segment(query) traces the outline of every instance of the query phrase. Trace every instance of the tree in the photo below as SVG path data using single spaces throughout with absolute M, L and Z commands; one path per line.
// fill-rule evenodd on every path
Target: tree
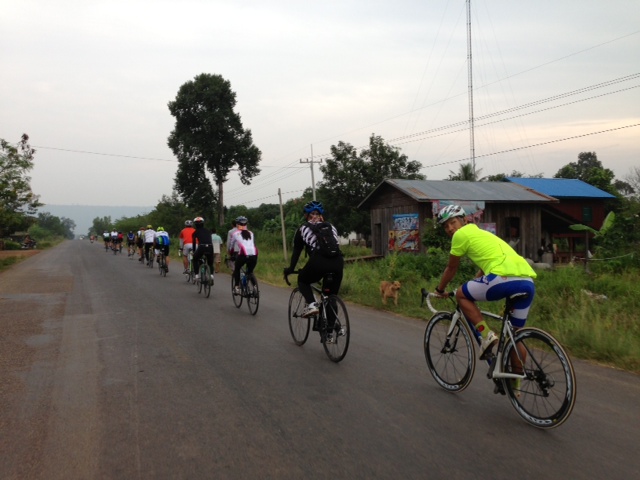
M 629 195 L 640 195 L 640 167 L 633 167 L 630 171 L 625 177 L 625 179 L 631 190 Z
M 112 228 L 112 221 L 110 216 L 106 216 L 101 218 L 99 217 L 95 217 L 92 222 L 92 227 L 89 232 L 95 232 L 96 235 L 101 236 L 105 231 L 110 232 Z
M 33 163 L 35 151 L 29 144 L 29 138 L 28 134 L 23 134 L 17 148 L 0 138 L 0 237 L 8 235 L 19 229 L 25 229 L 31 222 L 30 216 L 35 214 L 37 208 L 43 205 L 39 200 L 39 196 L 33 193 L 30 186 L 30 178 L 26 175 L 33 167 Z
M 612 184 L 612 182 L 615 176 L 612 170 L 604 168 L 601 162 L 599 161 L 595 152 L 581 152 L 578 156 L 578 161 L 569 163 L 561 168 L 554 176 L 554 178 L 578 179 L 609 193 L 616 194 L 617 192 Z
M 252 178 L 260 172 L 258 165 L 261 158 L 261 152 L 253 143 L 251 131 L 243 128 L 240 115 L 234 112 L 236 101 L 236 95 L 231 89 L 230 82 L 219 75 L 201 74 L 180 87 L 176 99 L 168 104 L 169 110 L 176 120 L 174 129 L 168 139 L 168 144 L 178 159 L 179 163 L 175 181 L 175 188 L 189 208 L 203 212 L 217 203 L 218 225 L 224 225 L 224 209 L 223 185 L 228 179 L 229 171 L 237 168 L 242 184 L 249 185 Z M 206 174 L 207 170 L 212 176 L 217 188 L 217 202 L 210 182 Z
M 513 170 L 511 174 L 499 173 L 500 174 L 490 175 L 485 177 L 480 181 L 486 181 L 495 182 L 504 181 L 507 177 L 516 178 L 544 178 L 542 173 L 535 174 L 530 176 L 516 170 Z
M 387 178 L 404 179 L 425 179 L 419 172 L 423 165 L 416 161 L 409 161 L 407 156 L 401 153 L 398 148 L 385 143 L 381 137 L 372 134 L 369 140 L 369 147 L 359 153 L 352 145 L 341 142 L 331 147 L 331 156 L 320 168 L 324 178 L 319 184 L 318 199 L 324 202 L 331 222 L 335 225 L 341 235 L 345 236 L 354 231 L 359 234 L 370 235 L 370 213 L 356 208 L 376 186 Z
M 73 239 L 74 235 L 73 230 L 75 229 L 76 225 L 74 221 L 65 217 L 58 217 L 46 212 L 44 213 L 39 213 L 37 217 L 36 224 L 41 230 L 48 232 L 49 235 L 57 236 L 61 236 L 68 239 Z M 39 233 L 38 237 L 42 237 L 44 235 Z
M 474 171 L 473 165 L 470 161 L 469 163 L 460 163 L 459 168 L 458 173 L 451 171 L 448 180 L 453 181 L 478 181 L 482 169 L 477 169 Z

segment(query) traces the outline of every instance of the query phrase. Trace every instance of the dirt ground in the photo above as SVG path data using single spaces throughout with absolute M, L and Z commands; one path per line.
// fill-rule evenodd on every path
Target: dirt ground
M 14 256 L 21 257 L 29 257 L 36 254 L 40 252 L 39 250 L 35 249 L 29 250 L 0 250 L 0 259 L 2 259 Z

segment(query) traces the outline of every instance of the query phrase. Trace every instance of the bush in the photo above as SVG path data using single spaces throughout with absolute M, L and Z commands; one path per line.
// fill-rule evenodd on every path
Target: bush
M 4 243 L 4 249 L 7 250 L 17 250 L 21 249 L 21 244 L 17 242 L 15 242 L 11 240 L 5 240 Z

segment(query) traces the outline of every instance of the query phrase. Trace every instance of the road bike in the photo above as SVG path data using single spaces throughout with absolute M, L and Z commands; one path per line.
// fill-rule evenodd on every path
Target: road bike
M 168 271 L 168 267 L 166 262 L 166 258 L 164 253 L 161 248 L 158 255 L 157 260 L 157 262 L 158 266 L 160 275 L 166 277 L 166 275 Z
M 233 273 L 232 272 L 231 290 L 233 301 L 236 308 L 240 308 L 245 297 L 246 299 L 246 303 L 251 315 L 255 315 L 258 311 L 260 294 L 257 279 L 253 273 L 247 275 L 246 265 L 242 265 L 240 272 L 240 293 L 236 293 L 234 287 Z
M 572 412 L 576 399 L 576 378 L 570 358 L 557 340 L 545 331 L 532 327 L 514 328 L 509 318 L 515 301 L 526 297 L 527 293 L 519 293 L 506 298 L 502 316 L 481 310 L 483 318 L 498 320 L 502 323 L 496 354 L 491 353 L 486 356 L 488 367 L 487 377 L 494 382 L 494 393 L 506 395 L 518 414 L 529 424 L 542 429 L 554 428 L 565 422 Z M 431 299 L 438 296 L 431 293 L 423 295 L 428 307 L 434 314 L 428 322 L 425 332 L 423 346 L 428 369 L 438 384 L 449 392 L 461 392 L 471 383 L 476 367 L 475 344 L 481 346 L 481 336 L 472 323 L 465 318 L 451 292 L 448 296 L 455 306 L 455 311 L 439 311 L 432 306 Z
M 149 268 L 153 268 L 154 263 L 155 251 L 155 250 L 152 245 L 148 250 L 148 256 L 147 261 L 146 263 Z
M 131 243 L 129 243 L 128 246 L 128 256 L 131 260 L 134 257 L 136 250 L 135 244 Z
M 187 283 L 191 283 L 195 284 L 196 282 L 196 274 L 193 263 L 193 249 L 189 249 L 187 256 L 188 261 L 188 265 L 187 270 L 184 274 Z
M 214 279 L 207 261 L 206 255 L 201 257 L 199 261 L 198 278 L 196 279 L 196 283 L 198 290 L 199 295 L 204 291 L 206 298 L 209 298 Z
M 304 318 L 302 315 L 306 302 L 298 287 L 294 288 L 290 296 L 288 307 L 288 319 L 290 333 L 296 345 L 301 346 L 305 344 L 308 338 L 310 330 L 313 324 L 313 330 L 319 332 L 320 340 L 327 355 L 332 361 L 337 363 L 343 360 L 348 350 L 350 339 L 350 327 L 348 314 L 345 304 L 337 295 L 331 294 L 323 286 L 331 283 L 331 273 L 326 273 L 322 280 L 322 286 L 311 284 L 315 296 L 319 297 L 319 314 Z M 286 273 L 284 277 L 287 285 L 291 285 Z M 291 274 L 298 274 L 300 271 L 295 271 Z

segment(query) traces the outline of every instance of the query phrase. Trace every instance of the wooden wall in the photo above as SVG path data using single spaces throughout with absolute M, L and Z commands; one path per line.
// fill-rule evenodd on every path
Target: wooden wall
M 487 203 L 482 223 L 496 223 L 496 234 L 506 241 L 520 239 L 514 248 L 519 254 L 537 261 L 537 251 L 541 242 L 541 208 L 539 204 L 495 203 Z M 370 208 L 372 232 L 372 254 L 377 255 L 387 255 L 389 232 L 393 225 L 393 214 L 419 214 L 419 235 L 422 240 L 425 224 L 425 219 L 432 218 L 432 202 L 421 203 L 390 186 L 382 186 L 377 196 L 371 200 Z M 518 227 L 516 232 L 508 227 L 508 218 L 519 219 L 515 222 Z M 420 240 L 420 253 L 424 253 L 425 247 Z M 517 236 L 511 239 L 511 234 Z

